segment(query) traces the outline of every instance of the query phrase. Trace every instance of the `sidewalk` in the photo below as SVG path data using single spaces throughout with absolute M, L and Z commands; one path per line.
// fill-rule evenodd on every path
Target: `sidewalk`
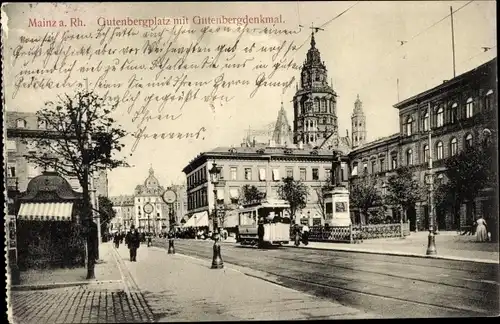
M 140 292 L 130 292 L 119 268 L 115 252 L 111 243 L 103 243 L 100 252 L 102 262 L 95 265 L 96 280 L 86 280 L 86 269 L 60 269 L 52 271 L 31 271 L 23 274 L 23 285 L 15 286 L 8 294 L 8 308 L 9 322 L 18 324 L 33 323 L 41 324 L 68 323 L 103 323 L 107 322 L 120 323 L 142 323 L 151 321 L 153 315 Z
M 113 255 L 113 248 L 111 244 L 103 243 L 100 247 L 100 258 L 99 263 L 95 264 L 95 275 L 96 279 L 90 280 L 86 280 L 87 271 L 86 267 L 67 269 L 30 270 L 21 272 L 20 277 L 20 284 L 12 286 L 12 290 L 27 290 L 63 287 L 79 285 L 112 285 L 118 287 L 116 284 L 121 284 L 122 278 L 119 270 Z
M 301 243 L 300 247 L 295 247 L 291 241 L 289 247 L 308 249 L 321 249 L 358 252 L 393 255 L 400 255 L 418 257 L 425 257 L 474 262 L 491 263 L 499 263 L 499 247 L 497 243 L 479 243 L 475 241 L 475 236 L 462 236 L 454 232 L 442 232 L 434 237 L 437 251 L 437 256 L 427 256 L 426 253 L 428 242 L 428 232 L 413 232 L 404 239 L 398 238 L 391 238 L 366 240 L 361 243 L 357 244 L 322 242 L 309 242 L 309 246 L 305 246 Z
M 135 289 L 142 291 L 155 316 L 155 320 L 172 322 L 181 321 L 222 321 L 253 320 L 279 320 L 365 318 L 375 317 L 375 316 L 329 300 L 316 297 L 271 283 L 240 272 L 236 266 L 225 264 L 224 269 L 211 269 L 211 260 L 204 260 L 178 254 L 168 254 L 166 250 L 161 248 L 141 246 L 138 251 L 137 262 L 129 262 L 128 257 L 128 251 L 124 248 L 119 249 L 120 257 L 134 281 Z

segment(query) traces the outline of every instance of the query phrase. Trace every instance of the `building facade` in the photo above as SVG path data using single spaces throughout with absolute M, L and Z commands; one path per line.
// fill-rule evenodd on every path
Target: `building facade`
M 485 140 L 485 136 L 496 136 L 497 132 L 497 62 L 496 58 L 480 66 L 430 89 L 398 103 L 394 107 L 399 110 L 400 124 L 400 132 L 386 138 L 364 144 L 354 149 L 349 155 L 353 172 L 351 181 L 355 181 L 364 171 L 377 176 L 382 191 L 391 172 L 401 166 L 409 166 L 414 170 L 415 176 L 423 185 L 429 159 L 429 152 L 432 152 L 433 170 L 437 181 L 445 181 L 445 162 L 448 157 L 455 155 L 468 146 L 479 145 Z M 437 215 L 438 227 L 442 229 L 455 229 L 468 222 L 475 216 L 495 213 L 495 203 L 491 197 L 479 197 L 476 202 L 476 210 L 472 210 L 471 202 L 462 205 L 459 211 L 450 210 L 444 211 Z M 424 230 L 428 225 L 428 204 L 426 200 L 416 205 L 414 209 L 407 211 L 411 229 Z M 429 132 L 431 132 L 431 143 L 429 148 Z
M 161 186 L 158 180 L 154 174 L 154 169 L 150 167 L 148 176 L 145 180 L 143 184 L 136 186 L 134 194 L 135 226 L 142 230 L 149 232 L 158 233 L 166 229 L 169 225 L 169 215 L 167 205 L 160 196 L 165 192 L 165 188 Z M 146 213 L 144 208 L 146 204 L 150 204 L 154 207 L 151 213 Z
M 33 152 L 37 152 L 37 147 L 30 142 L 30 138 L 49 138 L 52 136 L 57 136 L 57 132 L 46 128 L 46 123 L 39 119 L 35 113 L 14 111 L 7 111 L 5 115 L 6 130 L 7 134 L 4 147 L 6 159 L 5 164 L 7 190 L 21 192 L 25 191 L 30 180 L 42 174 L 43 171 L 52 171 L 47 168 L 43 168 L 36 164 L 28 161 L 25 156 Z M 93 178 L 91 191 L 98 196 L 108 196 L 108 179 L 106 170 L 91 170 L 91 175 Z M 65 176 L 65 178 L 70 184 L 73 190 L 81 193 L 83 191 L 76 176 Z
M 187 179 L 187 188 L 188 214 L 192 214 L 207 211 L 211 216 L 214 208 L 214 187 L 210 180 L 209 172 L 214 162 L 221 168 L 221 179 L 216 188 L 217 202 L 227 210 L 235 210 L 242 202 L 242 187 L 246 185 L 255 186 L 268 197 L 278 197 L 278 190 L 283 178 L 290 177 L 303 182 L 309 189 L 309 195 L 307 199 L 307 205 L 296 218 L 297 220 L 311 225 L 324 223 L 322 215 L 321 200 L 317 200 L 319 189 L 325 185 L 330 177 L 332 162 L 332 152 L 327 150 L 306 149 L 275 147 L 242 147 L 236 148 L 220 147 L 207 152 L 201 153 L 183 169 Z M 342 173 L 342 180 L 347 185 L 348 177 L 347 164 L 343 164 Z
M 134 196 L 126 195 L 120 195 L 122 196 L 110 197 L 113 207 L 112 207 L 115 212 L 115 218 L 111 220 L 111 224 L 110 231 L 127 231 L 131 225 L 135 225 L 135 217 L 134 200 Z

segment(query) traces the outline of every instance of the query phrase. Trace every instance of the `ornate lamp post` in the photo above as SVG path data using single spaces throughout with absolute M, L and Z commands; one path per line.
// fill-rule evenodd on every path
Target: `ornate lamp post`
M 436 255 L 437 253 L 435 242 L 434 215 L 434 209 L 433 211 L 434 203 L 434 197 L 433 176 L 432 167 L 433 169 L 432 158 L 432 148 L 431 131 L 429 130 L 428 138 L 429 156 L 428 171 L 426 175 L 427 182 L 428 186 L 428 197 L 429 195 L 428 201 L 429 205 L 428 209 L 429 219 L 429 226 L 428 245 L 426 253 L 428 255 Z M 429 117 L 430 115 L 430 103 L 429 105 Z
M 173 218 L 174 216 L 173 212 L 174 204 L 175 203 L 177 199 L 177 195 L 175 191 L 171 189 L 167 189 L 162 195 L 162 198 L 164 202 L 168 204 L 169 208 L 169 219 L 170 229 L 168 234 L 169 244 L 168 250 L 168 254 L 175 254 L 174 239 L 174 232 L 173 227 L 174 223 L 175 223 Z
M 218 184 L 221 170 L 221 168 L 217 166 L 215 162 L 213 162 L 213 165 L 209 172 L 211 178 L 211 182 L 214 188 L 213 190 L 214 194 L 214 214 L 213 218 L 214 236 L 213 254 L 212 269 L 223 269 L 223 261 L 221 257 L 221 250 L 220 245 L 218 241 L 220 236 L 217 219 L 217 192 L 216 185 Z

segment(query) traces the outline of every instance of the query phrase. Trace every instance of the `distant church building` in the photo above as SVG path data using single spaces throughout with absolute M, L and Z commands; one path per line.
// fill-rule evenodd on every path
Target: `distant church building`
M 321 60 L 320 53 L 316 46 L 315 38 L 313 33 L 311 39 L 311 45 L 301 71 L 301 82 L 293 98 L 294 110 L 294 144 L 303 143 L 312 147 L 318 147 L 325 139 L 338 130 L 336 110 L 336 100 L 337 94 L 327 82 L 327 70 L 324 63 Z
M 354 109 L 351 117 L 352 135 L 352 148 L 357 147 L 366 143 L 366 118 L 363 111 L 362 104 L 360 100 L 358 95 L 356 100 L 354 104 Z

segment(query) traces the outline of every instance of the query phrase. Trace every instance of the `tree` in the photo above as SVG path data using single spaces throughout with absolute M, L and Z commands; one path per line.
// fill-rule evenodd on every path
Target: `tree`
M 359 178 L 359 181 L 353 184 L 350 189 L 350 202 L 351 206 L 359 209 L 365 217 L 365 221 L 368 221 L 369 217 L 369 209 L 373 207 L 382 205 L 383 200 L 381 195 L 379 191 L 376 187 L 377 179 L 370 175 L 366 174 Z
M 104 196 L 99 196 L 98 199 L 98 205 L 101 228 L 101 238 L 107 231 L 108 227 L 111 220 L 116 217 L 116 211 L 112 208 L 113 204 L 109 198 Z
M 39 120 L 44 122 L 47 130 L 43 136 L 29 139 L 39 149 L 25 156 L 29 162 L 33 162 L 43 167 L 50 167 L 62 175 L 71 176 L 76 176 L 83 190 L 83 204 L 82 209 L 87 230 L 88 260 L 87 279 L 95 278 L 94 270 L 95 252 L 93 246 L 92 230 L 93 226 L 89 190 L 89 170 L 100 168 L 112 169 L 121 166 L 126 166 L 125 160 L 113 156 L 125 146 L 121 142 L 126 133 L 115 121 L 111 116 L 113 112 L 117 107 L 117 103 L 109 102 L 91 92 L 81 91 L 72 96 L 66 95 L 58 98 L 58 102 L 46 104 L 37 114 Z
M 324 182 L 320 182 L 319 188 L 318 186 L 314 188 L 317 198 L 315 206 L 315 208 L 325 221 L 326 219 L 326 210 L 325 193 L 332 188 L 331 183 L 330 177 L 326 177 L 328 178 Z
M 416 203 L 425 199 L 425 189 L 416 178 L 414 179 L 412 170 L 408 167 L 401 167 L 396 170 L 396 174 L 389 177 L 387 189 L 388 193 L 385 198 L 388 204 L 397 206 L 404 212 L 404 216 L 406 219 L 406 213 L 407 209 L 415 205 Z
M 447 177 L 448 181 L 445 188 L 448 195 L 455 194 L 456 201 L 460 203 L 467 201 L 471 202 L 475 208 L 475 199 L 483 189 L 496 187 L 495 153 L 491 148 L 493 146 L 487 147 L 471 147 L 447 159 L 445 163 L 446 167 L 445 173 Z
M 252 201 L 258 201 L 264 198 L 265 194 L 265 193 L 261 192 L 256 186 L 247 184 L 242 187 L 242 202 L 244 203 L 248 203 Z
M 290 205 L 289 211 L 292 219 L 295 219 L 296 212 L 302 210 L 306 206 L 307 202 L 307 197 L 309 194 L 309 188 L 300 181 L 289 177 L 282 179 L 282 182 L 278 188 L 278 195 L 283 199 L 287 201 Z

